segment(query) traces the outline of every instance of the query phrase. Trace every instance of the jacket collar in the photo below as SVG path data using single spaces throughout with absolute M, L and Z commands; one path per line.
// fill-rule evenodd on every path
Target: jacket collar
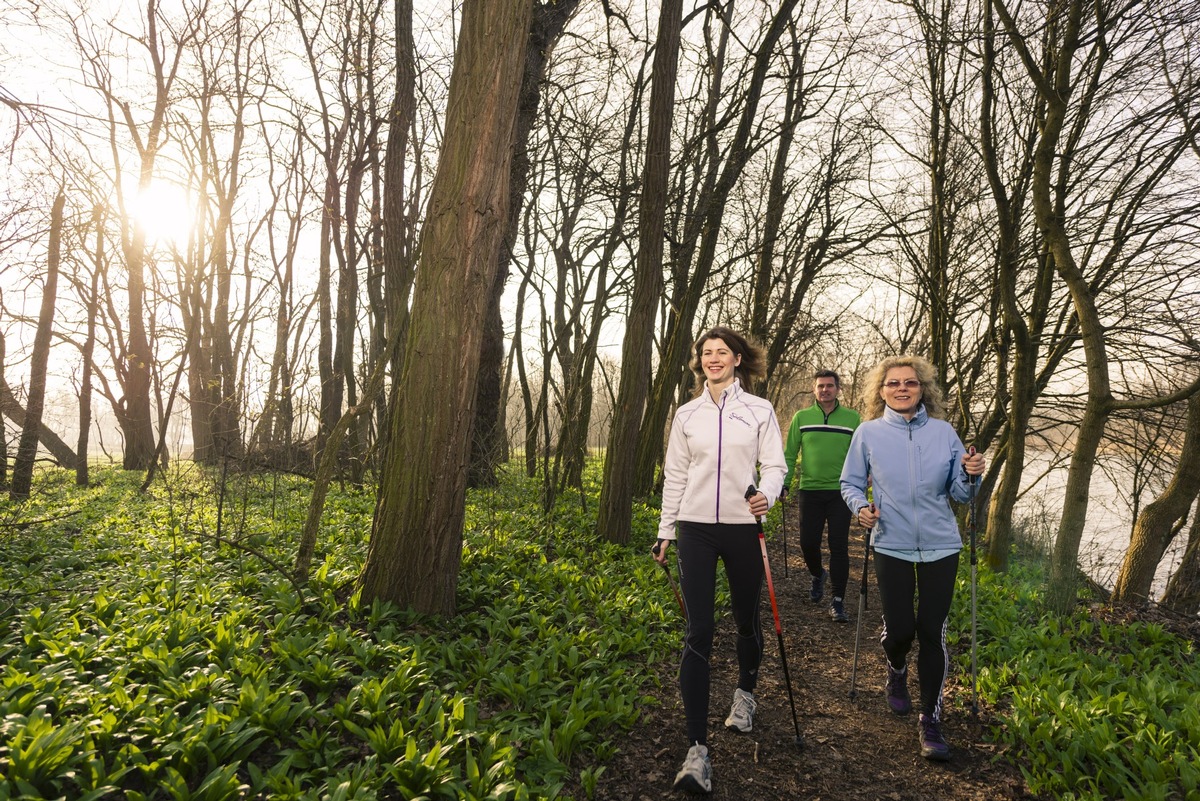
M 921 403 L 911 421 L 905 419 L 903 415 L 893 410 L 885 405 L 883 413 L 883 418 L 891 425 L 906 428 L 916 428 L 924 425 L 929 419 L 924 403 Z
M 726 387 L 722 392 L 718 401 L 713 401 L 718 405 L 722 405 L 727 396 L 732 397 L 741 394 L 740 379 L 735 376 L 733 382 Z M 711 393 L 706 382 L 702 389 L 702 394 L 712 401 Z

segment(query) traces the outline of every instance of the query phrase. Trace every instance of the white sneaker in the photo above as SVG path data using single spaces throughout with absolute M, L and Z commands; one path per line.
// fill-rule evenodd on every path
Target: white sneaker
M 753 725 L 753 718 L 756 708 L 756 701 L 753 694 L 738 687 L 735 691 L 733 701 L 729 715 L 725 721 L 725 725 L 728 729 L 742 733 L 751 733 Z
M 695 794 L 707 794 L 712 792 L 712 779 L 711 765 L 706 746 L 697 743 L 690 748 L 681 769 L 677 774 L 673 785 L 673 789 Z

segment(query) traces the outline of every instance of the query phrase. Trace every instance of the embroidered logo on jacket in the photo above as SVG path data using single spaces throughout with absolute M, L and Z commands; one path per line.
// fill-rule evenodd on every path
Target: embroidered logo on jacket
M 753 424 L 737 413 L 735 412 L 730 412 L 728 416 L 732 420 L 736 420 L 746 426 L 753 428 Z

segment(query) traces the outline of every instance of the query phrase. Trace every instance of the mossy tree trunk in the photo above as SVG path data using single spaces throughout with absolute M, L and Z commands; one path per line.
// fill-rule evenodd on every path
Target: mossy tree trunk
M 461 36 L 451 78 L 442 153 L 431 190 L 401 374 L 389 413 L 388 438 L 370 544 L 360 583 L 363 601 L 385 600 L 428 614 L 453 614 L 461 555 L 465 489 L 481 339 L 480 325 L 497 267 L 496 255 L 507 219 L 513 134 L 533 0 L 469 0 L 464 4 Z
M 1130 543 L 1113 591 L 1112 600 L 1118 602 L 1139 602 L 1148 599 L 1158 565 L 1178 530 L 1176 525 L 1186 517 L 1200 490 L 1200 395 L 1195 395 L 1188 401 L 1183 444 L 1172 480 L 1161 495 L 1143 509 L 1135 522 Z

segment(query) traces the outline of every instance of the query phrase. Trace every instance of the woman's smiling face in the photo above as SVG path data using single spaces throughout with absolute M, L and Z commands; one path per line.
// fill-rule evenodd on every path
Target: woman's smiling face
M 922 398 L 922 389 L 916 370 L 909 366 L 901 366 L 889 369 L 885 375 L 883 385 L 880 389 L 880 394 L 886 405 L 893 410 L 909 418 L 916 413 Z
M 704 342 L 701 351 L 701 361 L 707 381 L 711 385 L 721 387 L 732 382 L 734 378 L 736 365 L 740 364 L 740 356 L 735 354 L 721 338 L 713 338 Z

